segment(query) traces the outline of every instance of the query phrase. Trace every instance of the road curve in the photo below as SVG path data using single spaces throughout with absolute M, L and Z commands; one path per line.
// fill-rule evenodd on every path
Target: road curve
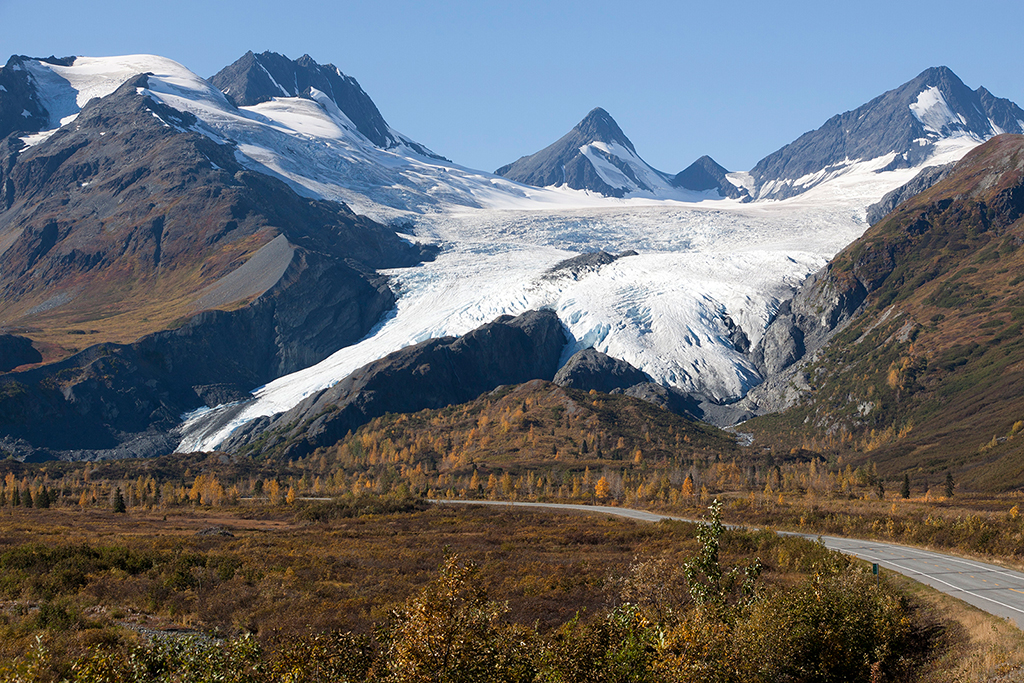
M 882 542 L 790 532 L 778 532 L 784 535 L 797 536 L 820 541 L 828 548 L 877 564 L 883 568 L 899 573 L 966 602 L 988 613 L 1011 620 L 1020 628 L 1024 629 L 1024 573 L 986 563 L 922 549 Z M 435 504 L 487 505 L 503 507 L 523 507 L 605 514 L 637 520 L 655 522 L 663 520 L 694 522 L 698 520 L 627 508 L 589 505 L 498 501 L 431 499 Z

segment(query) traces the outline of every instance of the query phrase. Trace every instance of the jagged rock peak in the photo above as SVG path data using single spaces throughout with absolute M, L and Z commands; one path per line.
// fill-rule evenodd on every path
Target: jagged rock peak
M 927 162 L 941 140 L 960 137 L 967 148 L 1002 133 L 1024 133 L 1024 111 L 1011 101 L 994 97 L 982 87 L 972 91 L 947 66 L 927 68 L 913 79 L 877 97 L 854 110 L 834 116 L 818 129 L 804 134 L 795 141 L 762 159 L 751 171 L 758 198 L 783 199 L 800 193 L 843 172 L 853 164 L 892 155 L 893 159 L 883 170 L 921 166 Z
M 596 107 L 589 112 L 573 129 L 585 141 L 592 142 L 619 143 L 635 153 L 633 144 L 624 133 L 610 114 L 602 108 Z
M 248 51 L 239 59 L 210 78 L 210 82 L 219 89 L 237 106 L 251 106 L 278 97 L 294 97 L 308 95 L 311 88 L 324 92 L 354 124 L 361 133 L 378 147 L 389 148 L 399 143 L 376 106 L 354 78 L 346 75 L 333 64 L 320 65 L 307 54 L 295 60 L 269 50 L 259 54 Z

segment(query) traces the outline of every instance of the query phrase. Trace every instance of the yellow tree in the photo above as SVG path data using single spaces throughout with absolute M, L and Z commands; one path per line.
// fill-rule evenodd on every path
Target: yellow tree
M 688 498 L 692 497 L 694 493 L 694 485 L 692 477 L 688 474 L 684 480 L 681 489 L 681 494 Z
M 609 497 L 610 493 L 610 486 L 605 476 L 602 476 L 595 485 L 595 493 L 598 498 L 603 500 Z

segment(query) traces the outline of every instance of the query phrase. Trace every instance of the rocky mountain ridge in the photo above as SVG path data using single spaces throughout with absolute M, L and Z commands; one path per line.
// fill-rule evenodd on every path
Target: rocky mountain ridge
M 801 193 L 847 170 L 852 164 L 893 155 L 884 169 L 907 168 L 923 164 L 943 140 L 961 139 L 967 147 L 1003 133 L 1024 133 L 1024 110 L 1009 100 L 994 97 L 982 87 L 972 91 L 947 67 L 933 67 L 926 70 L 910 81 L 877 97 L 854 110 L 834 116 L 818 129 L 807 133 L 758 162 L 750 172 L 755 183 L 755 199 L 784 199 Z

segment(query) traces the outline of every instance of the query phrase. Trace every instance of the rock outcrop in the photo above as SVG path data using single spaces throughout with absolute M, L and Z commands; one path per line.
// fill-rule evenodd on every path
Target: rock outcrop
M 866 211 L 866 219 L 869 225 L 873 225 L 890 213 L 899 205 L 934 185 L 944 179 L 955 166 L 955 162 L 938 166 L 930 166 L 923 169 L 909 182 L 889 192 L 878 202 L 869 206 Z
M 593 390 L 605 393 L 611 393 L 616 390 L 623 391 L 636 385 L 650 382 L 650 378 L 644 373 L 627 362 L 615 358 L 589 347 L 574 354 L 568 361 L 554 376 L 554 383 L 560 386 L 586 391 Z
M 309 397 L 287 412 L 254 421 L 239 429 L 221 448 L 225 450 L 238 451 L 257 441 L 262 451 L 280 449 L 288 457 L 300 457 L 319 447 L 333 444 L 348 432 L 385 413 L 410 413 L 427 408 L 439 408 L 468 401 L 501 385 L 522 383 L 532 379 L 553 379 L 567 338 L 560 322 L 553 311 L 530 311 L 517 317 L 503 316 L 462 336 L 433 339 L 395 352 L 356 371 L 334 386 Z
M 42 356 L 39 351 L 35 349 L 30 339 L 16 335 L 6 334 L 0 334 L 0 372 L 6 372 L 23 365 L 37 363 L 42 361 Z

